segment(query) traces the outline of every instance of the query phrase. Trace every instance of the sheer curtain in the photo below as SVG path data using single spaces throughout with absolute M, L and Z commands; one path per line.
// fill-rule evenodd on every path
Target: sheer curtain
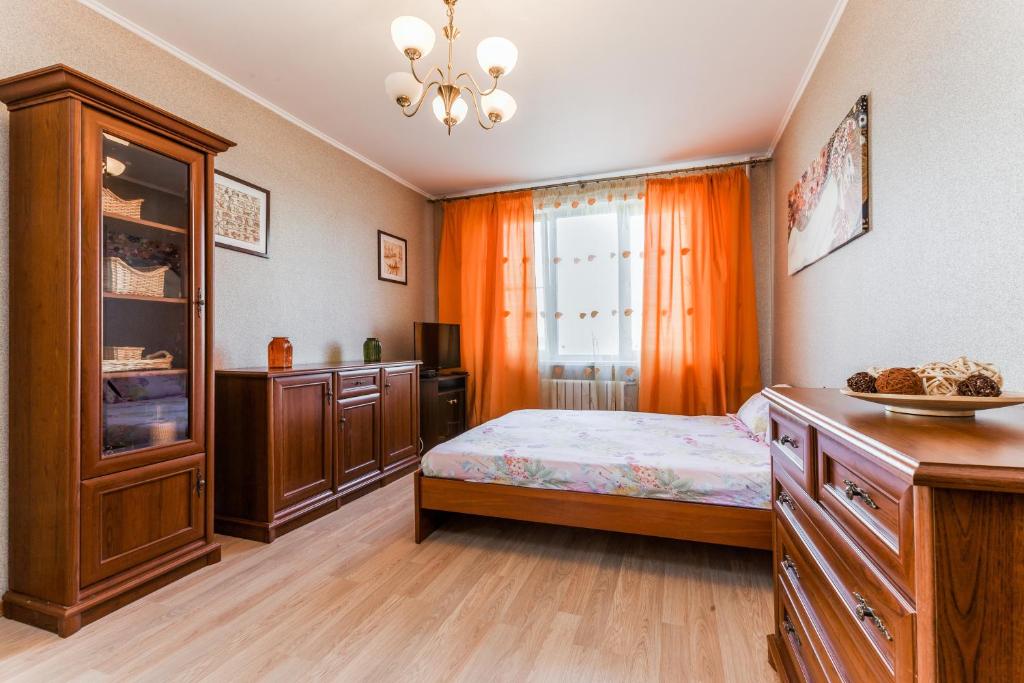
M 644 183 L 632 181 L 612 183 L 590 183 L 534 192 L 537 301 L 538 315 L 538 353 L 541 375 L 542 402 L 545 407 L 617 409 L 636 409 L 636 385 L 639 379 L 639 365 L 643 284 Z M 579 392 L 585 392 L 581 406 Z

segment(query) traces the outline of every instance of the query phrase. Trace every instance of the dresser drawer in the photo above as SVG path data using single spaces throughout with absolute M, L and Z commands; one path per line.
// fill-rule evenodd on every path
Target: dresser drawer
M 362 371 L 360 372 L 344 372 L 338 373 L 338 392 L 339 396 L 349 396 L 380 392 L 379 371 L 374 371 L 370 372 Z
M 888 467 L 875 458 L 845 444 L 820 431 L 816 439 L 817 463 L 817 498 L 821 506 L 830 516 L 909 596 L 914 591 L 913 490 L 911 480 Z
M 808 492 L 813 491 L 814 483 L 812 438 L 813 434 L 808 424 L 784 410 L 773 405 L 770 409 L 769 420 L 769 437 L 773 466 L 784 470 Z
M 802 614 L 795 606 L 795 601 L 784 584 L 778 584 L 776 588 L 776 612 L 778 617 L 777 630 L 785 660 L 784 664 L 788 670 L 786 677 L 794 683 L 800 682 L 815 683 L 828 680 L 825 675 L 815 655 L 809 633 L 811 628 Z M 781 581 L 777 576 L 776 582 Z

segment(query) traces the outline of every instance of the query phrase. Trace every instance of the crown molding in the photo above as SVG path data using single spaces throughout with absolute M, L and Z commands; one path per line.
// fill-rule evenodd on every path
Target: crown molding
M 776 148 L 788 125 L 792 116 L 808 85 L 847 6 L 849 0 L 839 0 L 825 27 L 810 61 L 777 130 L 769 148 L 768 155 L 773 156 Z
M 146 29 L 95 0 L 78 0 L 79 3 L 126 29 L 137 36 L 158 47 L 203 73 L 240 94 L 268 109 L 277 115 L 402 185 L 431 200 L 437 198 L 391 171 L 373 161 L 270 101 Z

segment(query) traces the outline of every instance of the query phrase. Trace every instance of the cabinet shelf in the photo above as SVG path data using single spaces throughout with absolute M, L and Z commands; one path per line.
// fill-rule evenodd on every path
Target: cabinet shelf
M 187 298 L 179 297 L 157 297 L 141 295 L 121 294 L 109 292 L 103 292 L 104 299 L 135 301 L 145 301 L 161 303 L 183 304 L 189 301 Z
M 168 225 L 152 221 L 142 219 L 138 219 L 124 215 L 105 211 L 102 216 L 106 219 L 116 220 L 149 228 L 162 230 L 179 234 L 187 234 L 187 229 Z
M 143 376 L 178 375 L 187 373 L 189 371 L 184 368 L 174 368 L 170 369 L 144 370 L 115 371 L 113 372 L 104 372 L 103 377 L 107 379 L 114 378 L 121 378 Z

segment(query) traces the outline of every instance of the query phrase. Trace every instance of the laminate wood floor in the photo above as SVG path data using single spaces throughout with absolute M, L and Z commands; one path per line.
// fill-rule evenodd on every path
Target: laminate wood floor
M 224 559 L 106 617 L 67 639 L 0 618 L 0 679 L 7 681 L 250 681 L 254 680 L 429 681 L 773 681 L 777 678 L 767 663 L 765 636 L 773 627 L 769 553 L 615 534 L 473 518 L 455 519 L 418 547 L 412 540 L 412 477 L 406 477 L 268 545 L 223 536 Z

